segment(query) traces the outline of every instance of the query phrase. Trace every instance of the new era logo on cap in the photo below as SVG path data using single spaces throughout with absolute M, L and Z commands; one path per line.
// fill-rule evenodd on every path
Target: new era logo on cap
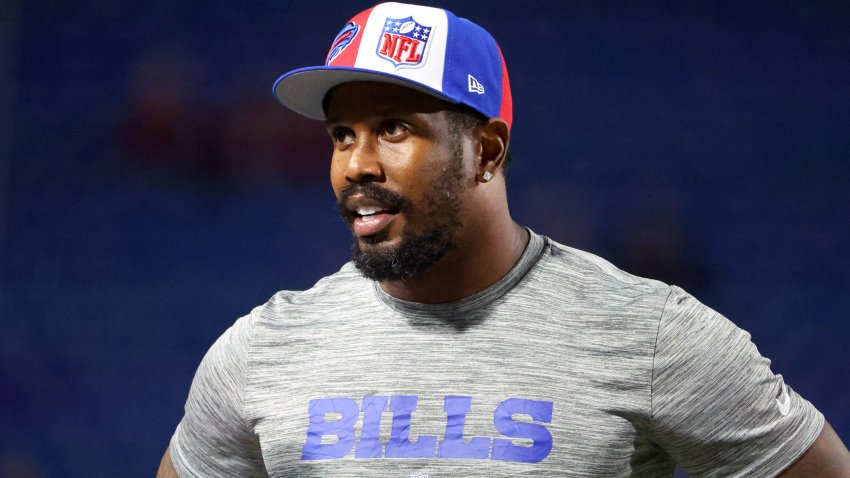
M 468 86 L 469 92 L 472 92 L 480 94 L 484 94 L 485 92 L 484 86 L 474 77 L 470 74 L 468 77 Z
M 329 90 L 339 84 L 352 81 L 378 81 L 403 85 L 448 101 L 467 105 L 489 117 L 503 118 L 510 128 L 512 117 L 512 101 L 506 66 L 496 41 L 481 27 L 448 11 L 437 8 L 397 3 L 383 3 L 358 14 L 347 23 L 333 41 L 327 55 L 325 65 L 294 70 L 282 76 L 275 85 L 274 93 L 282 103 L 299 113 L 311 118 L 324 119 L 322 101 Z

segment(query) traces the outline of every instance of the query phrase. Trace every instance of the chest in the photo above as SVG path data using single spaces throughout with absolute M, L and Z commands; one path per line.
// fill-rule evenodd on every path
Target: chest
M 643 424 L 648 413 L 649 362 L 639 348 L 627 355 L 617 345 L 596 345 L 551 327 L 536 327 L 526 321 L 523 328 L 500 322 L 464 331 L 422 325 L 372 324 L 366 327 L 343 320 L 329 327 L 327 318 L 321 322 L 328 329 L 290 330 L 269 341 L 278 352 L 255 355 L 249 367 L 248 415 L 253 418 L 270 476 L 524 476 L 631 476 L 631 458 L 645 452 Z

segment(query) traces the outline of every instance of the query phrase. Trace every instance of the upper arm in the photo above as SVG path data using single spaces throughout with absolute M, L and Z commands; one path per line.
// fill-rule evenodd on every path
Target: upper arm
M 196 372 L 184 410 L 184 415 L 171 440 L 169 461 L 182 477 L 249 477 L 266 475 L 258 438 L 254 431 L 252 422 L 245 417 L 244 403 L 247 384 L 247 359 L 252 324 L 250 315 L 240 319 L 217 340 L 206 354 Z
M 165 452 L 162 459 L 157 472 L 156 478 L 180 478 L 175 469 L 170 456 L 170 446 Z
M 825 423 L 822 431 L 817 439 L 805 453 L 787 469 L 778 476 L 782 478 L 803 478 L 812 477 L 837 478 L 850 478 L 850 453 L 830 425 Z
M 802 455 L 817 439 L 823 428 L 824 418 L 813 406 L 784 383 L 782 376 L 772 373 L 770 360 L 761 356 L 749 335 L 722 316 L 679 289 L 674 289 L 668 301 L 658 334 L 652 389 L 652 428 L 655 439 L 691 476 L 730 476 L 769 477 L 776 476 Z

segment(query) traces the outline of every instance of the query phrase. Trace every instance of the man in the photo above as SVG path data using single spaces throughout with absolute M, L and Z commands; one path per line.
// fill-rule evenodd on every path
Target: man
M 677 463 L 694 476 L 850 476 L 850 455 L 820 413 L 773 374 L 745 333 L 677 287 L 629 275 L 593 255 L 563 246 L 515 224 L 509 213 L 504 178 L 513 111 L 507 69 L 494 39 L 477 25 L 438 8 L 383 3 L 355 16 L 334 39 L 324 66 L 296 70 L 281 77 L 274 89 L 279 101 L 305 116 L 325 120 L 334 145 L 330 176 L 342 216 L 354 234 L 353 261 L 305 292 L 284 291 L 239 320 L 213 345 L 198 369 L 182 420 L 163 459 L 159 476 L 366 476 L 370 477 L 561 476 L 671 476 Z

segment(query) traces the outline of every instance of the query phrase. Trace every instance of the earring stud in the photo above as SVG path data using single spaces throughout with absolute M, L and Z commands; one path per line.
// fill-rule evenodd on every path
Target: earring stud
M 492 173 L 489 171 L 485 171 L 482 176 L 483 182 L 489 182 L 493 177 L 493 173 Z

